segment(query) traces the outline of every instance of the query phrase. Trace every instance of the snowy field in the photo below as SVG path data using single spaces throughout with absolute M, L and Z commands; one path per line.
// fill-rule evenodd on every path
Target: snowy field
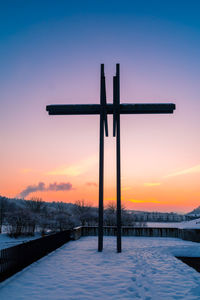
M 182 224 L 184 222 L 147 222 L 146 225 L 147 227 L 158 228 L 179 228 Z
M 197 219 L 189 221 L 179 222 L 148 222 L 146 223 L 147 227 L 158 228 L 172 228 L 189 229 L 200 229 L 200 218 Z
M 37 234 L 34 236 L 25 237 L 11 238 L 5 233 L 2 234 L 0 234 L 0 250 L 3 249 L 11 247 L 22 243 L 27 242 L 34 239 L 39 238 L 42 236 L 39 234 Z
M 37 233 L 33 236 L 24 236 L 16 238 L 12 238 L 7 235 L 7 227 L 3 225 L 2 228 L 2 233 L 0 235 L 0 250 L 3 249 L 8 248 L 22 243 L 38 238 L 42 237 L 41 236 L 41 234 Z
M 47 300 L 56 299 L 60 300 L 69 299 L 91 300 L 98 299 L 140 299 L 148 300 L 153 299 L 157 300 L 168 299 L 200 299 L 200 274 L 173 256 L 177 255 L 200 256 L 200 244 L 171 238 L 123 237 L 123 253 L 116 253 L 116 237 L 105 237 L 104 241 L 104 250 L 101 254 L 97 252 L 97 237 L 84 237 L 77 241 L 71 241 L 55 251 L 25 269 L 4 282 L 0 284 L 0 299 L 5 300 L 10 299 L 15 300 L 22 300 L 43 299 Z

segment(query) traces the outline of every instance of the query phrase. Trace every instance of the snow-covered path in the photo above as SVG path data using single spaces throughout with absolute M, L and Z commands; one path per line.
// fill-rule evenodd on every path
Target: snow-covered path
M 123 253 L 116 253 L 116 239 L 113 237 L 105 237 L 104 250 L 101 254 L 97 252 L 97 237 L 86 237 L 76 241 L 69 242 L 46 257 L 28 267 L 23 271 L 17 274 L 0 285 L 0 299 L 5 300 L 9 299 L 13 300 L 52 299 L 78 299 L 82 300 L 97 299 L 141 299 L 148 300 L 153 299 L 157 300 L 168 299 L 200 299 L 200 274 L 180 261 L 175 258 L 174 255 L 181 255 L 200 256 L 200 244 L 169 238 L 123 237 Z

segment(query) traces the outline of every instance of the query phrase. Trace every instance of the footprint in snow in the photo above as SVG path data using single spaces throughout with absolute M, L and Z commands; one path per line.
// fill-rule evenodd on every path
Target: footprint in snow
M 133 280 L 131 281 L 136 281 L 136 278 L 134 277 L 130 278 Z

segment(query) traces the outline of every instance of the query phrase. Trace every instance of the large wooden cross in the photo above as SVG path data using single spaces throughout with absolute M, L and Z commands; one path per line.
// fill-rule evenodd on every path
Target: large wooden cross
M 103 194 L 104 172 L 104 128 L 105 130 L 105 135 L 108 136 L 108 129 L 107 114 L 113 114 L 113 136 L 117 138 L 116 145 L 116 153 L 117 175 L 117 252 L 121 252 L 121 185 L 120 162 L 120 114 L 165 114 L 172 113 L 175 109 L 175 104 L 171 103 L 157 104 L 158 103 L 148 104 L 120 104 L 120 68 L 118 63 L 116 66 L 116 74 L 113 78 L 113 104 L 106 103 L 106 90 L 104 70 L 104 64 L 101 64 L 100 94 L 100 104 L 90 104 L 48 105 L 46 109 L 50 115 L 100 115 L 100 126 L 99 171 L 99 215 L 98 238 L 98 251 L 103 251 Z

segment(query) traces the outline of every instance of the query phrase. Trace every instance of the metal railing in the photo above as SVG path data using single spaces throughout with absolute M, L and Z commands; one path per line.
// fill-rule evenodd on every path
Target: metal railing
M 6 279 L 24 268 L 34 262 L 51 252 L 58 248 L 67 242 L 71 239 L 71 230 L 67 230 L 61 232 L 50 235 L 21 244 L 5 249 L 0 250 L 0 282 Z

